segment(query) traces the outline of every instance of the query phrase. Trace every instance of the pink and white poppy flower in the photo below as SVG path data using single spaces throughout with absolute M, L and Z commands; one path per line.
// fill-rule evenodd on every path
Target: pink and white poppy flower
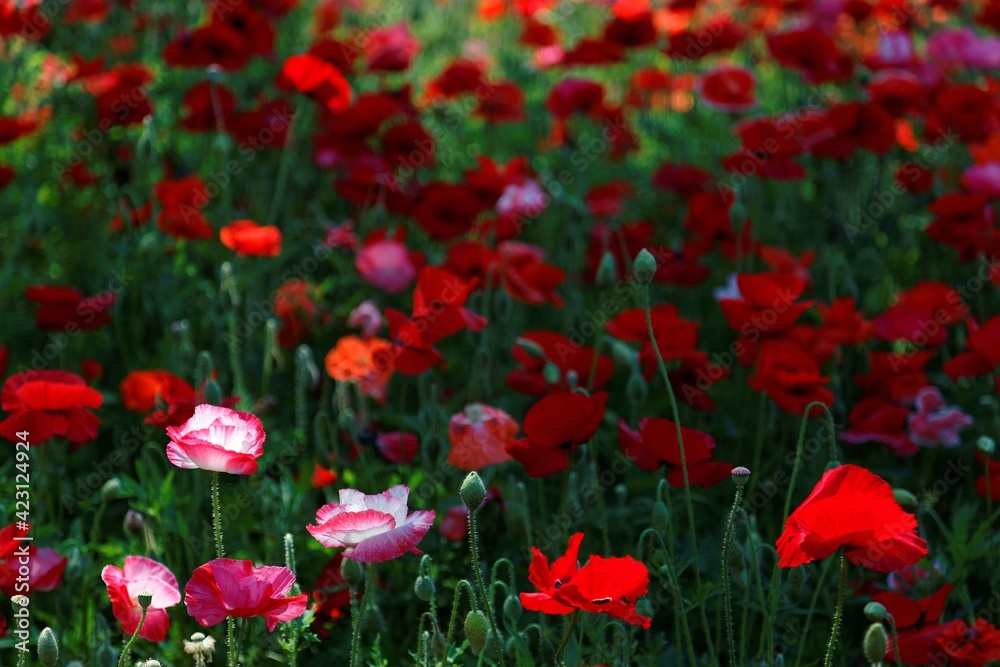
M 113 565 L 106 565 L 102 571 L 102 578 L 106 585 L 114 616 L 121 624 L 125 635 L 133 635 L 143 613 L 137 599 L 140 593 L 146 591 L 152 594 L 152 599 L 139 636 L 151 642 L 165 641 L 170 623 L 166 609 L 179 603 L 181 598 L 176 578 L 166 566 L 149 558 L 131 555 L 126 557 L 123 569 Z
M 352 489 L 342 489 L 339 493 L 339 503 L 330 503 L 319 509 L 316 516 L 317 525 L 307 525 L 307 530 L 324 546 L 332 548 L 347 547 L 344 556 L 360 562 L 377 563 L 394 559 L 408 552 L 422 554 L 416 547 L 432 526 L 436 514 L 432 511 L 416 511 L 407 515 L 408 486 L 397 485 L 377 495 L 367 495 L 360 491 Z
M 185 588 L 185 603 L 189 614 L 205 627 L 215 626 L 230 616 L 237 618 L 251 618 L 263 615 L 268 631 L 273 632 L 278 622 L 286 622 L 299 617 L 305 612 L 308 599 L 306 594 L 287 596 L 295 582 L 295 576 L 289 568 L 278 566 L 265 566 L 253 567 L 252 561 L 221 558 L 211 561 L 197 568 Z
M 262 455 L 265 432 L 261 421 L 252 414 L 212 405 L 203 404 L 196 407 L 193 416 L 179 427 L 168 427 L 166 431 L 171 440 L 167 447 L 167 458 L 176 466 L 189 469 L 197 469 L 245 475 L 253 474 L 258 468 L 257 459 Z

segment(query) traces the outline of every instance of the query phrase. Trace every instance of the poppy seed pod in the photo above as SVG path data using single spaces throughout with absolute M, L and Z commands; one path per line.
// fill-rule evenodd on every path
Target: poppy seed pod
M 751 475 L 751 470 L 741 466 L 733 469 L 731 474 L 733 481 L 736 485 L 736 486 L 741 488 L 745 486 Z
M 137 599 L 140 606 L 143 610 L 147 609 L 150 605 L 152 601 L 153 594 L 147 590 L 143 590 L 138 594 Z
M 145 527 L 144 517 L 141 513 L 133 509 L 129 509 L 124 520 L 124 528 L 127 533 L 134 536 L 141 536 Z
M 637 255 L 634 261 L 634 274 L 637 281 L 642 284 L 648 284 L 652 281 L 656 271 L 657 265 L 655 258 L 648 250 L 644 248 Z
M 482 651 L 486 644 L 488 631 L 489 631 L 487 618 L 483 612 L 478 610 L 473 610 L 465 617 L 464 626 L 465 633 L 474 654 L 478 655 Z
M 466 477 L 461 486 L 460 491 L 460 495 L 467 508 L 471 511 L 477 510 L 482 504 L 486 496 L 486 489 L 478 473 L 474 472 L 470 472 Z
M 58 664 L 59 656 L 59 651 L 58 642 L 54 632 L 48 627 L 43 629 L 38 638 L 37 648 L 39 661 L 46 667 L 54 667 Z
M 873 623 L 866 632 L 863 642 L 863 648 L 866 659 L 873 664 L 881 664 L 885 657 L 888 647 L 888 638 L 885 630 L 881 623 Z

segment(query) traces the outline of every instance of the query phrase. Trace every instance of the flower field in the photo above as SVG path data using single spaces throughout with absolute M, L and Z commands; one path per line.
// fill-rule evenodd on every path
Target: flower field
M 1000 664 L 1000 266 L 1000 0 L 258 0 L 0 0 L 0 445 L 0 590 L 0 665 L 55 667 L 341 665 L 352 667 L 984 666 Z

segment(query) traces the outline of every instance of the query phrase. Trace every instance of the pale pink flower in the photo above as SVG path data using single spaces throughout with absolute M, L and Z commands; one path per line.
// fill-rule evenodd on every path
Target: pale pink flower
M 381 312 L 376 304 L 370 300 L 365 300 L 352 310 L 347 320 L 347 326 L 354 328 L 359 328 L 366 338 L 374 336 L 383 325 L 383 318 Z
M 126 557 L 123 569 L 113 565 L 106 565 L 102 571 L 102 579 L 106 585 L 114 616 L 121 624 L 125 635 L 133 635 L 143 614 L 137 598 L 143 591 L 151 593 L 152 599 L 139 636 L 151 642 L 160 642 L 166 639 L 170 623 L 166 609 L 180 603 L 181 597 L 176 578 L 166 566 L 152 559 L 131 555 Z
M 949 447 L 955 447 L 961 443 L 959 432 L 973 424 L 973 418 L 965 413 L 958 406 L 948 406 L 937 387 L 926 387 L 917 393 L 915 401 L 916 411 L 910 414 L 908 419 L 910 438 L 915 443 L 925 446 L 943 445 Z
M 251 414 L 213 405 L 203 404 L 197 406 L 192 417 L 182 425 L 168 427 L 166 431 L 171 440 L 167 446 L 167 457 L 176 466 L 189 469 L 199 468 L 205 470 L 245 475 L 253 474 L 258 468 L 257 459 L 262 455 L 265 432 L 260 420 Z
M 506 186 L 496 205 L 497 214 L 504 216 L 511 215 L 525 215 L 531 217 L 535 217 L 541 214 L 549 204 L 549 197 L 535 180 L 528 180 L 523 183 L 512 183 Z
M 407 515 L 408 486 L 397 485 L 377 495 L 367 495 L 355 489 L 342 489 L 339 493 L 339 503 L 330 503 L 320 508 L 316 515 L 317 524 L 307 526 L 307 530 L 324 546 L 332 548 L 347 547 L 344 556 L 360 562 L 376 563 L 394 559 L 408 552 L 422 554 L 416 547 L 433 524 L 435 513 L 431 511 L 416 511 Z
M 355 258 L 355 266 L 360 276 L 368 283 L 390 294 L 397 294 L 406 290 L 416 278 L 417 269 L 412 260 L 410 252 L 404 244 L 394 239 L 384 239 L 367 244 L 359 250 Z

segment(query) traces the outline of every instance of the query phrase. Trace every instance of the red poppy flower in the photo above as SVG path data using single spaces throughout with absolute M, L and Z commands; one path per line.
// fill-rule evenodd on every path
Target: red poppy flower
M 379 432 L 376 437 L 375 444 L 381 455 L 390 462 L 402 465 L 407 465 L 412 462 L 419 450 L 419 441 L 416 434 L 408 432 L 395 431 L 393 432 Z
M 955 586 L 947 584 L 931 595 L 919 600 L 913 600 L 896 592 L 883 592 L 873 596 L 873 601 L 882 604 L 891 615 L 896 626 L 900 660 L 906 664 L 922 665 L 932 663 L 937 653 L 937 638 L 948 628 L 947 624 L 937 623 L 944 611 L 946 599 Z M 895 661 L 894 649 L 890 642 L 886 655 L 886 663 Z
M 806 28 L 787 32 L 767 34 L 765 38 L 768 48 L 772 55 L 779 64 L 800 71 L 807 82 L 817 84 L 842 80 L 850 77 L 853 72 L 853 62 L 850 57 L 842 53 L 830 37 L 818 28 Z
M 747 28 L 736 21 L 730 12 L 722 12 L 709 18 L 701 28 L 696 30 L 684 30 L 671 34 L 668 47 L 664 51 L 669 57 L 692 60 L 699 60 L 709 55 L 731 51 L 737 47 L 747 36 Z
M 178 179 L 164 179 L 154 185 L 154 194 L 161 208 L 156 221 L 160 230 L 177 238 L 192 239 L 211 239 L 214 235 L 214 231 L 202 214 L 200 210 L 208 204 L 209 198 L 205 184 L 196 174 Z
M 965 142 L 977 142 L 985 140 L 996 123 L 996 114 L 993 104 L 993 95 L 972 84 L 953 84 L 945 87 L 936 94 L 934 104 L 927 114 L 927 127 L 926 132 L 929 137 L 957 135 L 959 140 Z
M 252 55 L 267 56 L 272 53 L 275 39 L 275 31 L 273 25 L 273 18 L 266 15 L 253 6 L 254 3 L 246 3 L 226 4 L 218 2 L 213 4 L 211 16 L 211 23 L 217 25 L 225 25 L 234 31 L 241 39 Z
M 639 421 L 639 431 L 632 431 L 624 420 L 620 421 L 618 429 L 620 443 L 624 452 L 642 470 L 655 471 L 665 464 L 671 467 L 667 482 L 676 487 L 684 487 L 684 475 L 681 463 L 681 449 L 675 423 L 663 418 L 644 418 Z M 732 464 L 710 460 L 716 443 L 711 436 L 703 432 L 683 427 L 681 431 L 688 474 L 688 482 L 690 486 L 710 487 L 730 477 L 733 468 Z
M 972 377 L 994 373 L 1000 362 L 1000 347 L 996 343 L 1000 338 L 1000 315 L 991 319 L 979 326 L 974 320 L 968 320 L 967 327 L 969 332 L 966 341 L 966 352 L 960 354 L 944 363 L 943 370 L 953 380 L 964 377 Z
M 780 273 L 765 273 L 761 274 L 741 274 L 736 278 L 740 298 L 723 298 L 719 300 L 719 305 L 727 322 L 732 329 L 745 337 L 775 336 L 791 327 L 800 316 L 813 305 L 813 301 L 797 301 L 806 287 L 806 281 L 794 274 Z
M 190 385 L 180 378 L 164 370 L 156 369 L 130 371 L 120 383 L 119 388 L 125 409 L 142 413 L 149 413 L 156 409 L 158 400 L 162 400 L 162 393 L 177 393 L 168 387 L 183 386 L 184 390 L 190 390 L 191 397 L 194 398 L 195 391 Z
M 368 70 L 372 72 L 399 72 L 407 69 L 420 48 L 419 42 L 410 32 L 408 26 L 405 22 L 371 31 L 366 38 L 363 46 L 368 62 Z
M 866 342 L 871 336 L 871 328 L 869 323 L 865 321 L 861 312 L 857 310 L 855 300 L 851 297 L 845 297 L 834 300 L 829 306 L 822 303 L 818 304 L 819 314 L 823 321 L 821 331 L 824 338 L 838 345 L 856 345 Z
M 506 447 L 507 453 L 522 463 L 530 477 L 546 477 L 565 470 L 569 465 L 573 449 L 591 439 L 603 419 L 605 406 L 608 396 L 607 392 L 599 391 L 590 396 L 577 392 L 559 392 L 544 397 L 530 408 L 523 421 L 523 429 L 526 437 L 515 441 Z
M 0 425 L 0 435 L 13 442 L 21 442 L 16 433 L 27 431 L 30 435 L 30 445 L 37 446 L 56 436 L 64 437 L 76 446 L 95 439 L 100 421 L 90 410 L 100 408 L 103 403 L 103 397 L 100 392 L 87 386 L 83 378 L 77 375 L 61 371 L 31 370 L 9 376 L 0 392 L 0 406 L 6 411 L 11 413 Z
M 968 309 L 955 289 L 948 285 L 934 281 L 923 281 L 911 289 L 899 294 L 894 305 L 871 322 L 875 336 L 887 342 L 906 341 L 920 347 L 940 347 L 947 339 L 947 326 L 961 321 L 968 313 Z
M 850 102 L 831 106 L 826 113 L 808 118 L 802 124 L 802 143 L 815 156 L 844 160 L 851 156 L 857 149 L 863 148 L 877 155 L 882 155 L 892 148 L 895 143 L 895 125 L 893 119 L 880 107 L 872 103 Z
M 304 594 L 287 596 L 295 582 L 295 576 L 288 568 L 275 566 L 254 567 L 252 561 L 221 558 L 211 561 L 195 569 L 191 579 L 185 587 L 185 603 L 189 614 L 205 627 L 214 626 L 230 617 L 243 618 L 264 617 L 268 630 L 273 632 L 278 622 L 286 622 L 299 617 L 305 612 L 308 596 Z
M 468 523 L 469 509 L 464 505 L 459 505 L 448 509 L 439 527 L 439 532 L 445 539 L 455 542 L 461 542 L 466 539 L 468 532 Z
M 352 91 L 350 85 L 337 68 L 314 55 L 302 54 L 290 56 L 286 59 L 282 67 L 281 74 L 296 90 L 308 96 L 330 112 L 336 113 L 345 110 L 350 104 Z
M 117 296 L 109 290 L 87 298 L 75 288 L 49 285 L 38 285 L 26 288 L 25 295 L 27 300 L 41 304 L 35 314 L 35 323 L 39 329 L 55 331 L 90 331 L 98 329 L 110 323 L 109 309 L 116 303 Z
M 986 196 L 978 194 L 954 193 L 934 199 L 929 208 L 935 217 L 926 229 L 927 234 L 937 242 L 955 249 L 962 261 L 971 261 L 978 255 L 994 245 L 1000 237 L 996 229 L 996 213 Z
M 477 105 L 473 113 L 491 123 L 512 122 L 518 122 L 523 120 L 525 116 L 524 101 L 524 93 L 519 85 L 514 82 L 504 82 L 487 84 L 487 93 L 477 97 Z
M 546 107 L 554 118 L 558 120 L 564 120 L 575 114 L 590 114 L 600 109 L 603 103 L 604 89 L 600 84 L 589 80 L 570 77 L 566 77 L 551 90 L 546 100 Z
M 247 65 L 254 54 L 239 32 L 226 23 L 213 22 L 207 25 L 197 28 L 192 31 L 182 28 L 180 32 L 165 48 L 162 56 L 165 63 L 171 67 L 194 68 L 206 68 L 214 64 L 226 71 L 233 72 L 241 69 Z
M 752 225 L 749 220 L 744 223 L 740 238 L 737 237 L 730 215 L 731 208 L 735 200 L 731 193 L 721 189 L 715 189 L 711 191 L 696 194 L 689 199 L 687 213 L 683 226 L 693 237 L 690 244 L 685 245 L 685 253 L 695 258 L 717 248 L 722 255 L 729 259 L 735 259 L 738 253 L 747 256 L 753 252 L 754 243 L 751 237 Z
M 230 89 L 220 84 L 207 81 L 202 81 L 188 89 L 182 100 L 182 105 L 185 109 L 185 114 L 179 122 L 180 126 L 191 132 L 213 132 L 226 127 L 228 120 L 235 110 L 236 104 L 236 97 Z
M 312 474 L 310 478 L 310 482 L 312 487 L 317 489 L 326 487 L 336 482 L 339 478 L 335 471 L 323 467 L 320 463 L 316 463 Z
M 720 66 L 706 72 L 698 78 L 696 86 L 701 99 L 711 108 L 725 112 L 743 112 L 748 111 L 757 105 L 755 94 L 757 83 L 755 75 L 748 69 L 732 66 Z
M 593 389 L 600 389 L 610 381 L 614 371 L 614 362 L 605 355 L 596 353 L 593 348 L 577 344 L 568 337 L 549 331 L 529 331 L 520 335 L 513 349 L 513 357 L 522 367 L 510 372 L 506 379 L 508 387 L 517 392 L 532 396 L 541 396 L 551 392 L 566 391 L 571 389 L 568 377 L 571 372 L 576 376 L 576 386 L 586 386 L 597 355 Z M 547 368 L 553 368 L 558 372 L 554 376 Z
M 341 571 L 343 559 L 343 554 L 338 552 L 325 565 L 317 578 L 312 594 L 313 606 L 316 619 L 312 627 L 317 628 L 318 634 L 323 637 L 329 636 L 330 632 L 325 626 L 346 617 L 352 601 L 352 594 L 344 579 Z
M 278 227 L 271 225 L 260 225 L 252 220 L 237 220 L 224 227 L 220 231 L 220 239 L 223 245 L 233 250 L 240 256 L 252 256 L 275 257 L 281 254 L 282 234 Z
M 114 125 L 127 126 L 139 124 L 153 112 L 146 89 L 154 80 L 153 74 L 144 64 L 118 63 L 110 71 L 100 74 L 91 86 L 95 94 L 98 122 L 98 127 L 104 130 Z
M 834 394 L 824 386 L 830 379 L 822 375 L 815 361 L 794 343 L 780 340 L 769 340 L 762 343 L 754 374 L 748 378 L 748 383 L 751 388 L 764 391 L 777 407 L 793 414 L 803 416 L 806 408 L 811 402 L 820 402 L 828 406 L 833 404 Z
M 414 200 L 411 215 L 420 227 L 434 240 L 445 241 L 467 233 L 483 209 L 478 198 L 464 185 L 434 181 L 424 186 Z
M 447 461 L 460 469 L 473 471 L 480 470 L 491 464 L 500 464 L 512 459 L 506 451 L 506 447 L 513 442 L 521 426 L 508 414 L 502 410 L 483 404 L 470 404 L 462 412 L 454 414 L 449 421 L 449 436 L 451 447 Z
M 27 118 L 6 117 L 0 116 L 0 146 L 11 143 L 36 131 L 40 127 L 38 122 Z
M 28 576 L 28 587 L 31 592 L 44 592 L 56 590 L 62 584 L 64 572 L 68 562 L 68 558 L 64 557 L 53 548 L 30 546 L 27 548 Z M 21 563 L 7 565 L 0 558 L 0 591 L 8 598 L 23 591 L 23 579 L 19 579 Z M 14 541 L 12 547 L 27 544 L 21 541 Z M 0 542 L 3 542 L 3 531 L 0 531 Z M 18 555 L 17 561 L 21 560 L 22 556 Z M 0 553 L 4 545 L 0 544 Z
M 467 93 L 474 93 L 484 80 L 485 72 L 482 65 L 475 60 L 467 58 L 458 58 L 453 61 L 436 77 L 428 83 L 426 94 L 432 99 L 439 98 L 454 98 Z
M 636 614 L 634 602 L 648 591 L 648 570 L 644 564 L 630 557 L 610 558 L 592 556 L 583 567 L 578 567 L 578 551 L 585 534 L 577 533 L 570 537 L 566 553 L 550 564 L 546 556 L 536 547 L 532 547 L 532 562 L 529 568 L 529 579 L 539 593 L 520 593 L 520 600 L 525 609 L 552 615 L 565 615 L 581 610 L 597 613 L 605 613 L 634 625 L 649 628 L 652 619 Z
M 877 396 L 870 396 L 861 400 L 853 407 L 849 416 L 849 428 L 840 433 L 839 437 L 842 441 L 856 445 L 873 442 L 887 445 L 897 456 L 906 457 L 914 456 L 919 450 L 918 446 L 909 438 L 906 429 L 909 410 Z
M 105 566 L 100 576 L 106 585 L 114 616 L 122 625 L 122 629 L 128 636 L 134 633 L 143 614 L 137 598 L 143 592 L 152 593 L 152 599 L 139 635 L 150 642 L 161 642 L 165 640 L 171 623 L 166 609 L 179 603 L 181 598 L 176 579 L 171 571 L 161 563 L 148 558 L 130 555 L 126 557 L 122 568 L 112 565 Z
M 958 619 L 947 625 L 937 638 L 937 644 L 950 658 L 948 664 L 957 667 L 981 667 L 1000 660 L 1000 630 L 982 618 L 978 618 L 970 628 L 963 619 Z
M 890 485 L 866 469 L 853 465 L 843 465 L 826 472 L 808 497 L 789 517 L 777 544 L 780 567 L 796 567 L 831 555 L 844 546 L 848 562 L 879 572 L 890 572 L 915 563 L 928 554 L 926 543 L 918 534 L 916 517 L 902 510 L 894 498 Z
M 856 375 L 854 380 L 866 395 L 879 396 L 896 403 L 912 400 L 921 389 L 932 384 L 924 371 L 927 362 L 935 356 L 935 351 L 918 351 L 907 354 L 902 354 L 871 350 L 869 354 L 869 372 L 866 376 Z
M 423 260 L 422 254 L 411 250 L 405 245 L 406 229 L 402 228 L 390 237 L 385 230 L 379 230 L 366 238 L 363 245 L 356 254 L 354 263 L 360 277 L 368 283 L 390 294 L 397 294 L 407 289 L 412 283 Z
M 908 192 L 915 194 L 921 194 L 930 190 L 934 184 L 934 173 L 920 165 L 912 163 L 906 163 L 898 167 L 894 175 L 894 181 Z

